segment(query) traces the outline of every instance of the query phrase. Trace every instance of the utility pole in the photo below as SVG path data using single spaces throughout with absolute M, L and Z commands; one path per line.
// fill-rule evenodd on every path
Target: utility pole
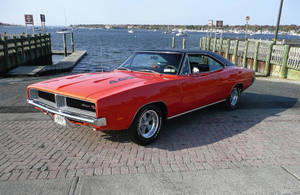
M 278 33 L 280 22 L 281 15 L 283 3 L 283 0 L 280 0 L 280 7 L 279 8 L 277 21 L 276 30 L 274 38 L 274 40 L 273 40 L 275 43 L 275 45 L 277 40 L 278 34 Z

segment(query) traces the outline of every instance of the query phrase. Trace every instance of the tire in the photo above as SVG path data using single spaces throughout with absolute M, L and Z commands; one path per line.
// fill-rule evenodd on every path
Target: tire
M 239 87 L 235 86 L 232 90 L 229 96 L 226 100 L 225 103 L 225 107 L 229 110 L 235 110 L 239 107 L 240 103 L 240 97 L 241 91 Z
M 150 105 L 143 107 L 137 114 L 133 122 L 128 130 L 129 136 L 132 141 L 140 145 L 147 145 L 155 141 L 157 138 L 160 132 L 162 125 L 162 113 L 160 109 L 154 105 Z

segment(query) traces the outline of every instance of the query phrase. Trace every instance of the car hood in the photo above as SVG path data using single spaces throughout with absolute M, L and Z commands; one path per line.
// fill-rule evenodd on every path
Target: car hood
M 155 83 L 163 82 L 174 79 L 174 76 L 140 72 L 120 71 L 112 71 L 114 72 L 92 73 L 87 73 L 81 74 L 62 77 L 44 81 L 34 84 L 30 85 L 29 88 L 36 88 L 41 90 L 45 90 L 50 92 L 79 98 L 84 99 L 96 100 L 102 97 L 105 97 L 112 94 L 117 93 L 137 87 Z

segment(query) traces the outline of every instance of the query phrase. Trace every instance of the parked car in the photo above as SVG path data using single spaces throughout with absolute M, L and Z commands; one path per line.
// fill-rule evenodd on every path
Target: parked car
M 164 121 L 211 105 L 223 102 L 231 110 L 238 108 L 240 101 L 240 94 L 255 81 L 254 71 L 236 66 L 220 55 L 207 51 L 192 51 L 157 50 L 153 51 L 139 51 L 130 56 L 123 64 L 113 71 L 100 73 L 86 73 L 61 77 L 29 85 L 27 91 L 28 102 L 52 117 L 54 122 L 65 126 L 68 122 L 92 127 L 96 130 L 127 130 L 132 140 L 140 145 L 147 145 L 154 141 L 158 136 Z

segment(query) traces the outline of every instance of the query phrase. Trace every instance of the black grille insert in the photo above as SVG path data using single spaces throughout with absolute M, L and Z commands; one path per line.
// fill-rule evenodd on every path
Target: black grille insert
M 38 96 L 41 98 L 52 102 L 55 103 L 55 95 L 47 92 L 39 91 L 38 92 Z
M 70 98 L 66 98 L 66 102 L 68 107 L 71 107 L 79 109 L 88 111 L 95 112 L 95 104 L 93 103 L 88 102 L 74 99 Z

